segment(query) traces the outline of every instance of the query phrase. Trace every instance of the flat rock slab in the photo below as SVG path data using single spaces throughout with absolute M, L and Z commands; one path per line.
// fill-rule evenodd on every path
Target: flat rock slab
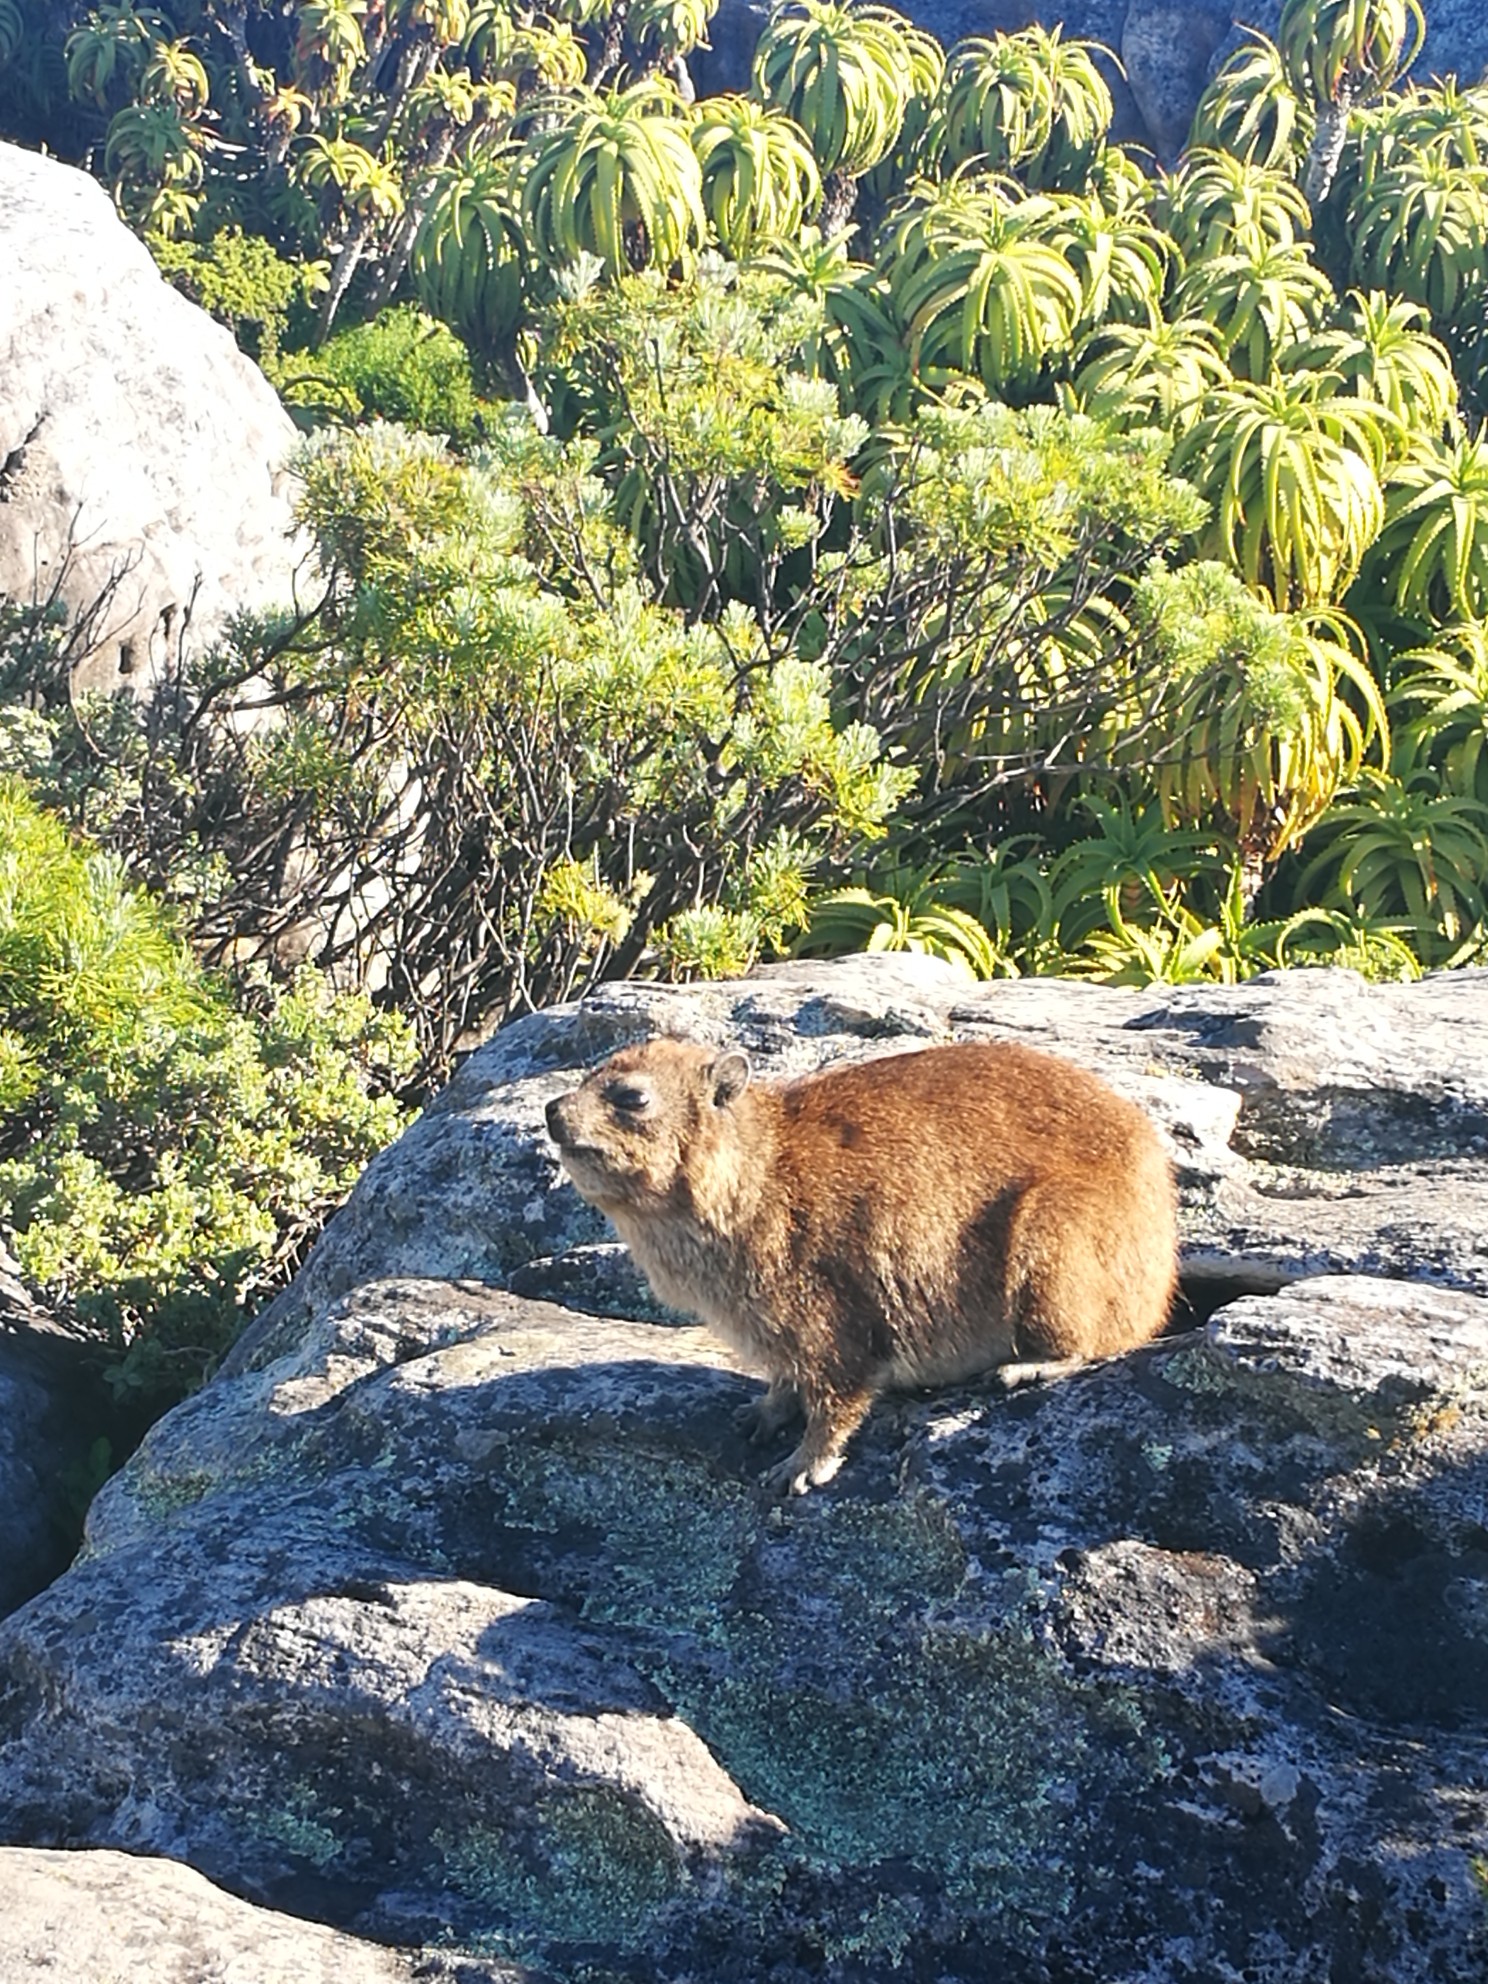
M 1386 988 L 1319 971 L 1228 989 L 1137 994 L 1042 983 L 973 988 L 922 960 L 789 968 L 726 987 L 623 987 L 511 1027 L 468 1060 L 446 1094 L 369 1173 L 293 1288 L 249 1333 L 214 1383 L 163 1421 L 94 1504 L 79 1562 L 0 1628 L 0 1835 L 26 1843 L 169 1855 L 248 1898 L 493 1978 L 860 1984 L 1483 1984 L 1488 1917 L 1473 1865 L 1488 1854 L 1488 1302 L 1483 1295 L 1488 1007 L 1481 973 Z M 744 1046 L 771 1072 L 953 1037 L 1029 1039 L 1097 1068 L 1152 1109 L 1178 1157 L 1190 1258 L 1225 1298 L 1206 1323 L 1055 1384 L 1010 1394 L 973 1386 L 880 1401 L 830 1487 L 784 1505 L 766 1499 L 734 1414 L 759 1388 L 703 1330 L 657 1314 L 599 1221 L 562 1183 L 541 1126 L 544 1101 L 617 1044 L 661 1029 Z M 1303 1272 L 1320 1253 L 1330 1269 L 1381 1258 L 1391 1275 Z
M 33 1984 L 40 1978 L 68 1979 L 68 1984 L 412 1984 L 423 1972 L 413 1962 L 330 1929 L 255 1907 L 226 1893 L 186 1866 L 112 1851 L 70 1852 L 0 1848 L 0 1984 Z
M 1488 1844 L 1488 1302 L 1346 1277 L 1233 1303 L 1200 1332 L 1011 1398 L 973 1388 L 882 1403 L 832 1489 L 782 1507 L 764 1498 L 732 1413 L 754 1390 L 699 1330 L 588 1318 L 498 1292 L 426 1281 L 371 1284 L 331 1307 L 315 1345 L 217 1383 L 169 1417 L 96 1505 L 84 1558 L 0 1631 L 0 1821 L 9 1836 L 175 1854 L 255 1899 L 377 1937 L 569 1978 L 1194 1980 L 1252 1975 L 1295 1984 L 1478 1984 L 1488 1959 L 1488 1925 L 1470 1863 Z

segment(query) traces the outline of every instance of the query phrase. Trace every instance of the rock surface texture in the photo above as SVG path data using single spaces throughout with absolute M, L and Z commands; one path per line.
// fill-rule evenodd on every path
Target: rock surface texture
M 1488 1850 L 1488 974 L 1374 988 L 1339 972 L 1282 974 L 1235 988 L 1123 991 L 1035 981 L 970 988 L 930 960 L 881 959 L 779 969 L 736 984 L 684 989 L 629 984 L 511 1026 L 469 1059 L 445 1095 L 368 1174 L 295 1286 L 253 1329 L 213 1384 L 162 1422 L 93 1506 L 85 1551 L 67 1575 L 0 1626 L 0 1835 L 28 1846 L 106 1847 L 175 1857 L 246 1897 L 455 1965 L 460 1977 L 862 1984 L 1479 1984 L 1488 1970 L 1488 1908 L 1472 1867 Z M 562 1182 L 541 1125 L 545 1101 L 617 1045 L 660 1031 L 746 1047 L 769 1075 L 950 1037 L 1025 1040 L 1093 1067 L 1150 1107 L 1172 1142 L 1183 1194 L 1189 1288 L 1201 1320 L 1131 1356 L 1010 1397 L 985 1384 L 880 1402 L 832 1486 L 783 1505 L 766 1499 L 732 1414 L 759 1389 L 702 1329 L 661 1318 L 594 1214 Z
M 230 612 L 286 605 L 292 596 L 300 553 L 294 542 L 286 460 L 297 436 L 273 389 L 225 330 L 163 280 L 145 248 L 116 217 L 106 191 L 82 170 L 0 143 L 0 587 L 0 597 L 64 601 L 72 617 L 88 616 L 81 682 L 95 688 L 146 687 L 211 640 Z
M 220 1891 L 187 1866 L 106 1851 L 87 1854 L 0 1848 L 0 1984 L 30 1984 L 49 1975 L 76 1984 L 284 1984 L 411 1984 L 416 1972 L 396 1955 L 340 1933 L 253 1906 Z
M 15 1609 L 64 1570 L 76 1544 L 81 1515 L 97 1475 L 89 1476 L 90 1448 L 103 1431 L 108 1416 L 87 1344 L 60 1331 L 32 1302 L 13 1260 L 0 1247 L 0 1617 Z

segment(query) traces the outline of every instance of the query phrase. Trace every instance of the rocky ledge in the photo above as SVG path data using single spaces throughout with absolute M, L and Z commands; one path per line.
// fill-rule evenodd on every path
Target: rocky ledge
M 927 961 L 884 959 L 778 970 L 726 987 L 625 986 L 505 1029 L 366 1178 L 302 1275 L 207 1389 L 165 1420 L 95 1504 L 79 1562 L 0 1628 L 0 1831 L 12 1842 L 168 1855 L 253 1901 L 414 1951 L 399 1961 L 463 1979 L 987 1980 L 1016 1984 L 1479 1984 L 1488 1968 L 1488 1904 L 1474 1870 L 1488 1840 L 1488 974 L 1371 988 L 1344 973 L 1291 973 L 1237 987 L 1128 992 L 1034 981 L 972 988 Z M 771 1072 L 942 1038 L 1022 1037 L 1095 1067 L 1151 1108 L 1171 1140 L 1183 1190 L 1190 1309 L 1159 1344 L 1059 1383 L 1006 1397 L 986 1385 L 881 1403 L 832 1486 L 786 1506 L 767 1500 L 731 1416 L 754 1387 L 705 1332 L 659 1315 L 592 1213 L 558 1180 L 543 1103 L 614 1045 L 661 1029 L 744 1046 Z

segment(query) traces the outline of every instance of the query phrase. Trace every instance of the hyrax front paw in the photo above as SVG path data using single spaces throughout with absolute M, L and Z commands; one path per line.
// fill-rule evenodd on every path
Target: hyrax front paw
M 843 1463 L 843 1455 L 839 1453 L 815 1458 L 806 1455 L 799 1446 L 785 1460 L 766 1470 L 761 1479 L 768 1492 L 775 1495 L 805 1495 L 812 1487 L 824 1485 L 836 1475 Z

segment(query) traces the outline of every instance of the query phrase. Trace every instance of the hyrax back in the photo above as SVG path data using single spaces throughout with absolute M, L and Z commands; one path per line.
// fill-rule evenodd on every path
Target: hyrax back
M 1176 1214 L 1171 1173 L 1156 1131 L 1142 1111 L 1077 1066 L 1017 1045 L 955 1045 L 873 1059 L 782 1084 L 752 1083 L 745 1055 L 662 1039 L 616 1054 L 548 1108 L 548 1124 L 575 1188 L 609 1217 L 662 1300 L 702 1317 L 771 1380 L 753 1418 L 762 1436 L 804 1411 L 801 1444 L 767 1479 L 800 1493 L 836 1473 L 845 1441 L 884 1388 L 945 1383 L 1001 1366 L 1007 1378 L 1113 1354 L 1151 1339 L 1164 1327 L 1175 1284 Z

